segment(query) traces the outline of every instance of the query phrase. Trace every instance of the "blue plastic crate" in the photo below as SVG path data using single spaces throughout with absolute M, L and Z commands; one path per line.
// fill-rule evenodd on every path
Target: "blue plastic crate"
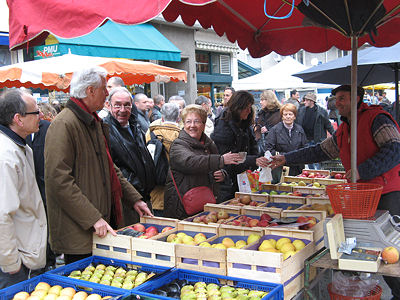
M 118 267 L 122 267 L 126 269 L 136 269 L 146 273 L 152 272 L 158 274 L 165 272 L 172 268 L 167 267 L 147 264 L 143 263 L 127 261 L 121 260 L 98 256 L 92 256 L 73 263 L 57 268 L 46 273 L 49 277 L 56 278 L 66 278 L 73 282 L 82 283 L 82 282 L 86 283 L 87 281 L 67 277 L 72 271 L 77 270 L 83 270 L 92 263 L 95 266 L 99 264 L 103 264 L 107 266 L 112 265 Z M 116 291 L 128 291 L 128 290 L 96 283 L 89 282 L 97 287 L 106 287 L 112 289 Z
M 115 290 L 103 285 L 98 286 L 90 282 L 83 281 L 79 282 L 74 281 L 66 277 L 57 278 L 53 278 L 45 274 L 19 283 L 4 289 L 0 290 L 0 300 L 8 300 L 12 299 L 15 294 L 19 292 L 24 291 L 30 293 L 35 289 L 36 285 L 40 282 L 47 282 L 50 286 L 59 285 L 63 287 L 71 287 L 78 291 L 84 291 L 90 294 L 96 293 L 103 297 L 108 296 L 116 297 L 123 295 L 129 295 L 131 292 L 123 289 Z
M 155 280 L 150 284 L 140 286 L 134 292 L 135 296 L 132 295 L 132 300 L 139 297 L 142 299 L 174 299 L 172 298 L 151 294 L 151 292 L 171 282 L 176 279 L 180 280 L 185 279 L 190 282 L 197 282 L 201 281 L 207 283 L 214 283 L 219 285 L 223 285 L 227 284 L 232 286 L 254 290 L 268 291 L 270 293 L 262 299 L 264 300 L 268 299 L 277 300 L 284 300 L 283 285 L 274 283 L 261 282 L 239 278 L 232 277 L 199 272 L 181 269 L 174 269 Z
M 280 208 L 286 210 L 287 210 L 288 207 L 292 207 L 293 210 L 298 208 L 304 205 L 304 204 L 285 203 L 282 202 L 270 202 L 265 206 L 267 207 L 271 207 Z

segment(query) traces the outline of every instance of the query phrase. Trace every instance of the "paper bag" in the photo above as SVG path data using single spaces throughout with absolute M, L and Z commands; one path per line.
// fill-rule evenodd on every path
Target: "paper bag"
M 247 172 L 243 172 L 239 174 L 237 174 L 237 180 L 238 184 L 239 192 L 244 193 L 251 193 L 251 188 L 249 179 L 247 175 Z

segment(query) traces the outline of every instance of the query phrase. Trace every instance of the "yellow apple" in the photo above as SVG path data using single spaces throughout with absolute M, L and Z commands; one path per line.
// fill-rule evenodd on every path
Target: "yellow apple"
M 211 247 L 211 245 L 207 242 L 203 242 L 198 245 L 201 247 Z
M 200 243 L 203 242 L 207 239 L 205 235 L 203 234 L 205 233 L 198 233 L 194 236 L 194 240 L 196 243 Z
M 246 241 L 242 240 L 238 240 L 235 244 L 235 247 L 239 249 L 242 248 L 247 245 Z
M 261 235 L 253 233 L 249 235 L 247 241 L 247 243 L 248 245 L 253 243 L 257 241 L 261 238 Z
M 286 243 L 291 243 L 291 240 L 288 238 L 280 238 L 276 243 L 276 249 L 280 250 L 282 246 Z
M 14 295 L 13 300 L 25 300 L 30 296 L 29 293 L 22 291 L 24 292 L 18 292 L 18 293 Z
M 382 258 L 386 263 L 391 264 L 395 263 L 399 261 L 399 251 L 394 247 L 389 246 L 391 247 L 386 247 L 382 252 Z
M 275 249 L 274 245 L 268 240 L 264 240 L 261 244 L 258 249 L 260 251 L 265 251 L 263 250 L 271 248 Z
M 222 241 L 222 244 L 227 248 L 231 248 L 235 246 L 235 245 L 234 241 L 230 238 L 229 237 L 225 237 Z
M 40 282 L 36 285 L 35 290 L 43 290 L 48 291 L 50 289 L 50 285 L 48 283 L 44 282 Z
M 292 256 L 297 252 L 294 251 L 288 251 L 283 254 L 283 258 L 284 260 Z
M 296 249 L 297 251 L 303 249 L 306 245 L 303 241 L 299 240 L 294 240 L 292 243 Z
M 286 243 L 281 246 L 280 250 L 283 254 L 284 253 L 291 251 L 295 251 L 296 250 L 295 246 L 292 243 L 288 242 L 290 243 Z

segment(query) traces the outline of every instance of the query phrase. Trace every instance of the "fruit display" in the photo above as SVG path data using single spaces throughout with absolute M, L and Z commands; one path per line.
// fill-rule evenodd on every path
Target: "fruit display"
M 273 218 L 267 213 L 264 213 L 259 217 L 242 215 L 237 217 L 237 218 L 227 222 L 224 224 L 229 225 L 247 227 L 264 227 L 277 226 L 278 224 L 271 222 Z
M 121 229 L 117 231 L 117 234 L 122 235 L 124 235 L 146 239 L 150 238 L 160 233 L 161 232 L 162 233 L 175 228 L 168 226 L 162 227 L 159 225 L 155 226 L 150 224 L 144 224 L 138 223 L 133 225 L 132 225 Z M 161 229 L 161 231 L 158 230 Z
M 315 226 L 318 221 L 315 217 L 309 216 L 299 216 L 296 221 L 296 223 L 308 223 L 300 226 L 299 225 L 299 229 L 306 230 L 308 230 Z
M 182 232 L 176 232 L 178 233 L 173 233 L 167 236 L 166 241 L 166 242 L 171 243 L 177 244 L 196 245 L 206 241 L 212 234 L 208 233 L 204 233 Z
M 312 183 L 308 183 L 308 184 L 302 181 L 298 181 L 300 182 L 284 182 L 280 184 L 283 186 L 301 187 L 324 188 L 326 188 L 327 187 L 323 184 L 320 184 L 320 183 L 316 181 Z
M 190 282 L 185 279 L 179 280 L 177 279 L 151 292 L 153 294 L 161 296 L 185 300 L 194 299 L 204 300 L 211 299 L 219 300 L 220 299 L 225 299 L 256 300 L 261 299 L 269 293 L 267 292 L 256 290 L 251 290 L 244 288 L 237 288 L 227 285 L 219 285 L 215 283 L 195 282 Z
M 266 206 L 266 207 L 271 208 L 279 208 L 285 210 L 294 210 L 302 206 L 302 204 L 285 203 L 275 202 L 269 202 Z
M 321 204 L 315 203 L 310 205 L 302 207 L 301 210 L 311 210 L 322 211 L 326 211 L 327 215 L 329 216 L 334 214 L 334 212 L 332 208 L 331 204 Z
M 209 243 L 208 242 L 204 242 L 199 244 L 200 247 L 206 247 L 220 249 L 226 249 L 231 248 L 236 249 L 240 249 L 250 244 L 255 242 L 261 238 L 261 235 L 253 233 L 248 236 L 226 236 L 220 237 Z
M 101 284 L 125 289 L 132 289 L 138 286 L 149 279 L 156 274 L 152 273 L 141 272 L 140 270 L 130 269 L 127 270 L 122 267 L 119 267 L 111 265 L 107 266 L 103 264 L 98 264 L 95 268 L 95 266 L 91 264 L 82 271 L 80 270 L 75 270 L 71 272 L 68 276 L 70 278 L 78 279 Z
M 204 212 L 197 216 L 191 219 L 188 219 L 195 223 L 205 224 L 214 223 L 219 223 L 217 224 L 225 223 L 235 218 L 236 216 L 229 213 L 223 210 L 219 210 L 221 211 L 214 211 Z
M 34 290 L 30 293 L 23 291 L 17 293 L 13 296 L 13 300 L 103 300 L 111 298 L 111 296 L 107 296 L 103 297 L 100 295 L 95 293 L 89 294 L 84 291 L 77 291 L 71 287 L 63 287 L 59 285 L 50 286 L 47 282 L 39 282 L 36 286 Z
M 322 173 L 317 170 L 313 171 L 309 170 L 303 170 L 301 174 L 297 175 L 298 177 L 315 178 L 325 178 L 329 177 L 329 174 Z
M 294 255 L 306 246 L 305 242 L 299 239 L 295 239 L 291 240 L 291 239 L 287 237 L 277 238 L 271 238 L 263 240 L 258 247 L 257 251 L 268 252 L 279 253 L 283 253 L 283 258 L 284 260 Z
M 265 204 L 265 202 L 251 200 L 251 197 L 247 195 L 242 195 L 244 196 L 237 197 L 224 203 L 224 204 L 228 205 L 241 206 L 247 206 L 245 205 L 253 206 L 257 207 Z

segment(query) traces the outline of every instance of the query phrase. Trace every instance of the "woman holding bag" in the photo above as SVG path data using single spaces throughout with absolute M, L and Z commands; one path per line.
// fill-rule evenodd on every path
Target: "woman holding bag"
M 171 146 L 170 151 L 170 172 L 167 180 L 166 189 L 164 197 L 164 216 L 174 218 L 183 219 L 198 212 L 203 210 L 202 206 L 199 211 L 195 212 L 193 208 L 183 204 L 193 188 L 202 187 L 208 187 L 215 195 L 218 188 L 218 182 L 224 181 L 225 175 L 222 169 L 225 165 L 236 164 L 241 160 L 239 154 L 230 152 L 223 155 L 218 154 L 217 148 L 213 141 L 204 134 L 205 125 L 207 118 L 207 113 L 201 106 L 193 104 L 186 107 L 182 112 L 182 117 L 184 128 L 180 132 L 178 137 Z M 199 202 L 205 199 L 200 197 Z

